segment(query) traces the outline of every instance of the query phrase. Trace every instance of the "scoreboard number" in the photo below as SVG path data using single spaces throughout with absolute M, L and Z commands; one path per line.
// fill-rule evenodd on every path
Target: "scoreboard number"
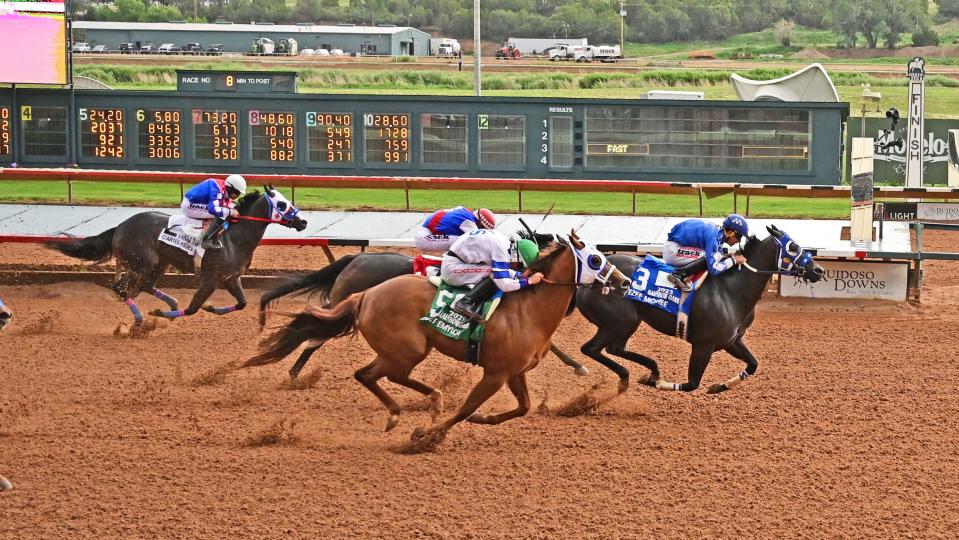
M 293 164 L 296 160 L 296 113 L 287 111 L 279 112 L 268 111 L 250 110 L 248 114 L 251 140 L 251 158 L 255 161 L 261 161 L 280 162 L 286 164 Z
M 410 114 L 371 113 L 364 113 L 365 151 L 366 162 L 371 163 L 395 164 L 410 163 Z
M 182 127 L 181 123 L 182 113 L 178 110 L 151 110 L 139 109 L 135 112 L 138 123 L 138 155 L 139 159 L 156 160 L 178 160 L 182 158 L 181 141 Z
M 79 108 L 78 113 L 81 137 L 80 154 L 85 159 L 102 159 L 115 160 L 125 158 L 125 110 L 116 108 Z

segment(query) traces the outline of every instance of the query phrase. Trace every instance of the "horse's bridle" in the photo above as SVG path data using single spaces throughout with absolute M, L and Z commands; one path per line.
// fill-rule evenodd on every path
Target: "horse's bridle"
M 270 207 L 269 212 L 270 217 L 266 218 L 253 216 L 236 216 L 229 219 L 231 222 L 242 221 L 250 221 L 263 222 L 283 225 L 290 228 L 299 211 L 291 203 L 285 211 L 280 211 L 276 206 L 272 198 L 266 191 L 262 194 L 267 200 Z M 279 219 L 273 219 L 274 212 L 282 217 Z
M 795 243 L 787 234 L 782 233 L 782 237 L 772 236 L 778 247 L 777 266 L 777 270 L 770 271 L 757 269 L 749 264 L 748 260 L 742 263 L 741 266 L 754 273 L 761 274 L 784 274 L 799 278 L 803 277 L 805 273 L 805 268 L 812 258 L 812 254 L 804 248 Z M 789 249 L 792 245 L 796 249 Z
M 600 265 L 583 259 L 578 249 L 554 235 L 555 238 L 572 251 L 576 265 L 575 278 L 575 282 L 558 282 L 550 280 L 544 277 L 542 283 L 553 285 L 581 287 L 588 285 L 581 282 L 583 268 L 586 266 L 597 272 L 596 277 L 596 281 L 605 286 L 615 270 L 614 265 L 607 259 Z M 587 258 L 594 257 L 594 255 Z

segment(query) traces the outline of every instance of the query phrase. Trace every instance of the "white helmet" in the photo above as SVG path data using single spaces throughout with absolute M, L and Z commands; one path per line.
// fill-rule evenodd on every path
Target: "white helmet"
M 240 175 L 234 174 L 227 177 L 225 181 L 225 185 L 231 187 L 236 190 L 241 194 L 245 194 L 247 187 L 246 180 Z

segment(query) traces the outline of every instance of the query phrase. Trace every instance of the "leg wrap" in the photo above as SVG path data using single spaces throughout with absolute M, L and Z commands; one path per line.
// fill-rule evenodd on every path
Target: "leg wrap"
M 731 389 L 738 385 L 750 375 L 750 374 L 745 370 L 740 373 L 724 383 L 723 383 L 727 390 Z
M 172 309 L 178 309 L 178 304 L 176 299 L 168 295 L 162 291 L 158 289 L 154 289 L 153 295 L 168 305 Z
M 232 306 L 222 307 L 217 307 L 213 308 L 213 312 L 217 315 L 224 315 L 230 313 L 239 309 L 236 305 Z
M 127 305 L 132 313 L 134 318 L 137 323 L 142 323 L 143 319 L 143 316 L 140 310 L 132 298 L 128 298 L 130 299 L 125 300 L 126 306 Z
M 160 311 L 159 314 L 161 316 L 171 320 L 185 315 L 184 310 L 174 310 L 172 311 Z

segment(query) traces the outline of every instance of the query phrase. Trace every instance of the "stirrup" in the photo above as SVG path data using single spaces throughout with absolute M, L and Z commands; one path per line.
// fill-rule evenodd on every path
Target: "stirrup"
M 450 307 L 453 311 L 469 319 L 470 321 L 480 323 L 484 322 L 482 314 L 482 306 L 480 306 L 478 312 L 473 310 L 474 306 L 465 302 L 461 300 L 455 303 Z
M 667 278 L 669 282 L 676 286 L 676 287 L 684 292 L 688 292 L 692 290 L 692 286 L 683 279 L 680 278 L 674 274 L 669 274 Z

